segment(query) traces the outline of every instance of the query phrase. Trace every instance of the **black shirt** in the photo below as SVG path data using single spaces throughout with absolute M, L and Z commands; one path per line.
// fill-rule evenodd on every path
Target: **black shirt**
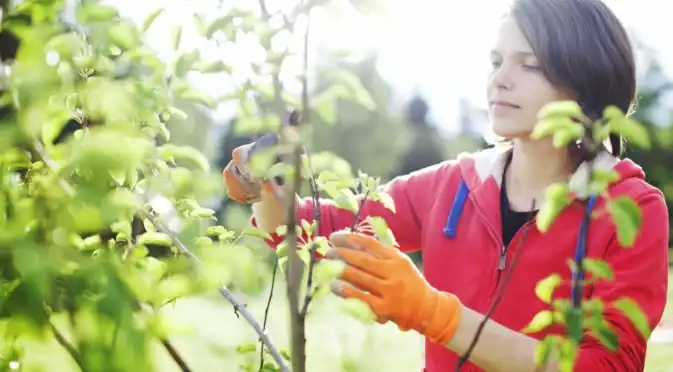
M 529 211 L 523 212 L 515 211 L 511 209 L 507 194 L 506 188 L 505 175 L 509 167 L 512 158 L 510 153 L 504 168 L 500 192 L 500 206 L 502 229 L 504 247 L 507 247 L 519 229 L 535 215 Z

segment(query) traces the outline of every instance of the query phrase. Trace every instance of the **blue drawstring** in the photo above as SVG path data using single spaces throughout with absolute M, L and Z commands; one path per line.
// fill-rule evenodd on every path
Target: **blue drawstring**
M 461 179 L 457 193 L 453 201 L 443 232 L 446 237 L 450 239 L 455 238 L 458 223 L 466 201 L 469 194 L 469 190 L 465 181 Z M 577 266 L 586 256 L 586 243 L 585 235 L 588 228 L 589 219 L 584 219 L 580 227 L 580 231 L 575 250 L 574 261 Z M 585 215 L 591 214 L 597 200 L 597 196 L 591 196 L 588 201 L 585 211 Z M 571 296 L 573 303 L 579 303 L 581 293 L 576 293 L 574 286 L 572 289 Z M 575 270 L 573 273 L 573 281 L 579 276 L 579 281 L 584 280 L 584 272 L 578 274 Z
M 458 190 L 451 207 L 450 212 L 445 225 L 443 232 L 446 237 L 451 239 L 455 237 L 457 225 L 459 221 L 465 202 L 467 199 L 469 192 L 467 185 L 463 179 L 461 179 Z
M 586 241 L 585 237 L 590 219 L 588 218 L 584 218 L 582 223 L 577 241 L 574 259 L 574 262 L 577 268 L 586 256 Z M 585 211 L 585 216 L 590 215 L 598 196 L 591 196 L 588 201 Z M 579 304 L 581 295 L 581 293 L 576 293 L 574 285 L 571 290 L 571 297 L 574 304 Z M 584 270 L 580 273 L 573 271 L 573 283 L 577 278 L 580 282 L 584 280 Z

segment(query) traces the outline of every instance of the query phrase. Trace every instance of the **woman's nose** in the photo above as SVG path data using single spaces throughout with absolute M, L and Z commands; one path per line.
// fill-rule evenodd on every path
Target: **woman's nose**
M 513 78 L 512 74 L 513 72 L 511 68 L 507 65 L 503 63 L 493 72 L 491 84 L 495 87 L 499 89 L 507 90 L 511 90 L 513 87 Z

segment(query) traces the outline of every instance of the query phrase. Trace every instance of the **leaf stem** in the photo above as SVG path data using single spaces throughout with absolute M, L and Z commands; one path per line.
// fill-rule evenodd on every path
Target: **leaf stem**
M 70 355 L 82 371 L 85 371 L 84 365 L 80 355 L 77 349 L 71 344 L 66 339 L 55 326 L 54 324 L 50 322 L 49 325 L 52 332 L 54 336 L 57 341 Z

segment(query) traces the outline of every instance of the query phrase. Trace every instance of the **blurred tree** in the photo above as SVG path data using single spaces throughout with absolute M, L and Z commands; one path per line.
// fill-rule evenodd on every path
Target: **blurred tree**
M 334 87 L 339 84 L 348 90 L 350 82 L 341 73 L 346 70 L 359 78 L 364 88 L 371 94 L 372 102 L 366 108 L 351 102 L 340 100 L 332 107 L 318 107 L 312 120 L 313 130 L 311 144 L 312 152 L 331 151 L 349 162 L 354 170 L 360 169 L 370 174 L 384 177 L 396 174 L 400 160 L 410 141 L 409 132 L 400 115 L 389 107 L 393 90 L 376 69 L 377 61 L 376 53 L 354 63 L 325 61 L 325 65 L 338 65 L 340 72 L 334 75 L 334 66 L 325 66 L 326 68 L 318 70 L 317 83 L 318 95 L 338 94 Z
M 670 120 L 672 111 L 671 106 L 673 95 L 673 83 L 663 72 L 661 66 L 655 58 L 651 57 L 640 80 L 641 84 L 639 88 L 637 104 L 634 117 L 645 125 L 649 132 L 652 143 L 651 149 L 631 148 L 627 145 L 626 155 L 640 165 L 645 172 L 648 182 L 662 190 L 665 196 L 669 210 L 669 218 L 673 224 L 673 169 L 670 165 L 670 160 L 673 156 L 673 126 Z M 669 244 L 673 242 L 673 235 Z
M 405 155 L 402 158 L 400 164 L 395 173 L 390 176 L 403 175 L 440 162 L 444 159 L 442 138 L 434 126 L 428 123 L 427 115 L 429 110 L 428 104 L 420 95 L 416 95 L 408 104 L 406 116 L 408 128 L 411 133 L 411 140 Z

